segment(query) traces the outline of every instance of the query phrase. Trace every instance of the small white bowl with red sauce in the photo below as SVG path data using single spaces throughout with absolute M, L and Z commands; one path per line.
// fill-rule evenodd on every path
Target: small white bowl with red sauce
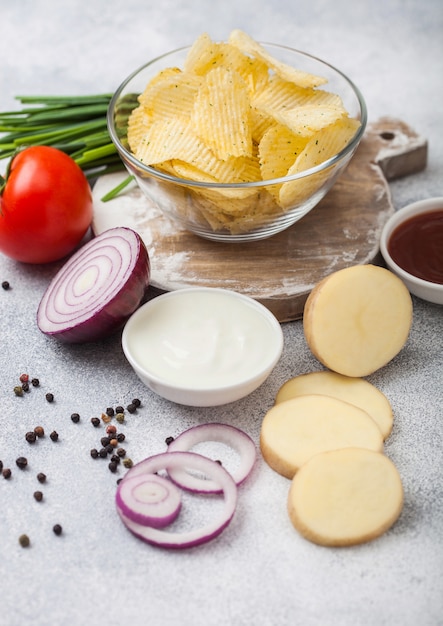
M 437 304 L 443 304 L 443 197 L 436 197 L 415 202 L 397 211 L 391 216 L 382 229 L 380 244 L 380 250 L 388 268 L 400 278 L 408 288 L 410 293 L 424 300 Z

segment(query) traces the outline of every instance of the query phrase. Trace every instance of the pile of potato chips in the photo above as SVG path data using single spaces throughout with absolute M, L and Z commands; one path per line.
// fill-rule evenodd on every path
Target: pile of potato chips
M 321 187 L 331 174 L 326 170 L 287 182 L 254 186 L 224 187 L 225 183 L 238 184 L 271 180 L 299 173 L 320 164 L 342 150 L 354 136 L 360 125 L 358 120 L 350 118 L 340 97 L 317 87 L 327 82 L 324 78 L 296 69 L 273 58 L 266 49 L 241 30 L 231 32 L 227 42 L 215 42 L 206 34 L 201 35 L 189 50 L 183 68 L 173 67 L 162 70 L 151 80 L 139 98 L 140 105 L 133 111 L 128 124 L 128 142 L 131 150 L 139 161 L 181 179 L 222 185 L 194 187 L 184 185 L 174 199 L 177 210 L 204 227 L 236 233 L 248 231 L 301 204 Z

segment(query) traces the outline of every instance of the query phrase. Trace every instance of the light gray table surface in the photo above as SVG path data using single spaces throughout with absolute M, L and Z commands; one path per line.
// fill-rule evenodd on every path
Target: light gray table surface
M 395 526 L 378 540 L 357 547 L 337 549 L 319 547 L 302 539 L 290 524 L 286 511 L 288 481 L 273 472 L 260 457 L 249 480 L 242 486 L 236 516 L 220 538 L 196 549 L 179 552 L 157 549 L 140 542 L 123 528 L 114 508 L 115 476 L 88 455 L 99 436 L 88 420 L 108 407 L 140 397 L 143 405 L 124 425 L 127 452 L 135 461 L 164 449 L 164 438 L 199 422 L 218 421 L 240 426 L 258 443 L 261 421 L 281 384 L 291 376 L 321 368 L 306 346 L 301 321 L 283 324 L 285 345 L 282 357 L 268 381 L 245 400 L 215 409 L 193 409 L 172 404 L 149 392 L 137 379 L 122 355 L 119 336 L 94 345 L 65 347 L 44 337 L 36 328 L 35 313 L 40 299 L 57 266 L 23 266 L 0 255 L 0 279 L 9 281 L 12 289 L 0 292 L 0 459 L 14 470 L 9 482 L 0 477 L 0 625 L 5 626 L 155 625 L 236 626 L 435 626 L 443 624 L 443 308 L 414 298 L 414 319 L 408 343 L 393 361 L 367 379 L 384 392 L 394 408 L 395 426 L 384 448 L 401 473 L 405 494 L 404 510 Z M 387 114 L 402 119 L 430 142 L 428 164 L 424 172 L 390 183 L 395 209 L 419 199 L 443 195 L 443 12 L 440 0 L 386 0 L 382 2 L 231 0 L 215 4 L 207 0 L 118 1 L 0 0 L 0 111 L 18 107 L 14 97 L 19 94 L 82 94 L 114 91 L 127 74 L 150 58 L 189 43 L 205 30 L 215 39 L 225 39 L 232 28 L 242 28 L 259 40 L 276 42 L 310 52 L 337 66 L 356 82 L 367 100 L 370 123 Z M 30 447 L 23 434 L 39 423 L 61 435 L 56 444 L 47 437 Z M 42 386 L 17 399 L 12 391 L 22 371 L 39 378 Z M 33 500 L 38 470 L 48 475 L 41 504 Z M 15 458 L 26 455 L 30 465 L 24 473 L 15 468 Z M 25 531 L 31 538 L 30 549 L 20 548 L 17 537 Z M 57 538 L 50 529 L 57 522 L 63 526 L 63 535 Z M 76 410 L 82 422 L 73 425 L 69 415 Z M 49 390 L 56 398 L 51 405 L 44 398 Z

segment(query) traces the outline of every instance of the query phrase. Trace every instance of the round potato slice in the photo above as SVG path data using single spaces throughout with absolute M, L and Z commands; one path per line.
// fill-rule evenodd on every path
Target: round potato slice
M 403 282 L 388 269 L 368 264 L 349 267 L 330 274 L 316 285 L 308 297 L 304 309 L 303 325 L 306 341 L 315 357 L 327 368 L 347 376 L 360 377 L 368 375 L 385 365 L 398 354 L 407 340 L 412 322 L 412 302 L 410 294 Z
M 373 385 L 364 379 L 346 376 L 328 370 L 307 373 L 295 377 L 287 381 L 280 387 L 275 400 L 276 404 L 302 395 L 313 394 L 318 394 L 332 396 L 350 403 L 366 411 L 379 427 L 384 440 L 388 437 L 391 432 L 393 424 L 393 414 L 391 406 L 385 395 Z
M 262 423 L 260 437 L 260 446 L 263 457 L 270 467 L 280 474 L 291 479 L 303 464 L 313 456 L 324 451 L 347 447 L 362 447 L 377 451 L 383 451 L 383 438 L 379 428 L 372 418 L 363 410 L 347 402 L 329 396 L 312 394 L 298 397 L 275 405 L 266 414 Z
M 318 454 L 306 463 L 295 476 L 291 484 L 288 497 L 288 513 L 295 528 L 307 539 L 315 543 L 326 546 L 348 546 L 370 541 L 387 531 L 399 517 L 403 504 L 403 489 L 401 479 L 395 466 L 385 455 L 362 448 L 346 448 Z

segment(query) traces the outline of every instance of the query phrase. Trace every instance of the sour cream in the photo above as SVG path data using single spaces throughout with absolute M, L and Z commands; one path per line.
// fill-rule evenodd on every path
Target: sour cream
M 189 288 L 161 295 L 142 306 L 131 318 L 124 329 L 123 346 L 126 356 L 138 374 L 156 392 L 162 383 L 171 388 L 189 390 L 196 393 L 214 390 L 226 390 L 233 387 L 241 388 L 246 382 L 263 381 L 263 373 L 267 371 L 265 378 L 280 356 L 283 342 L 280 324 L 269 310 L 251 298 L 228 290 L 212 288 Z

